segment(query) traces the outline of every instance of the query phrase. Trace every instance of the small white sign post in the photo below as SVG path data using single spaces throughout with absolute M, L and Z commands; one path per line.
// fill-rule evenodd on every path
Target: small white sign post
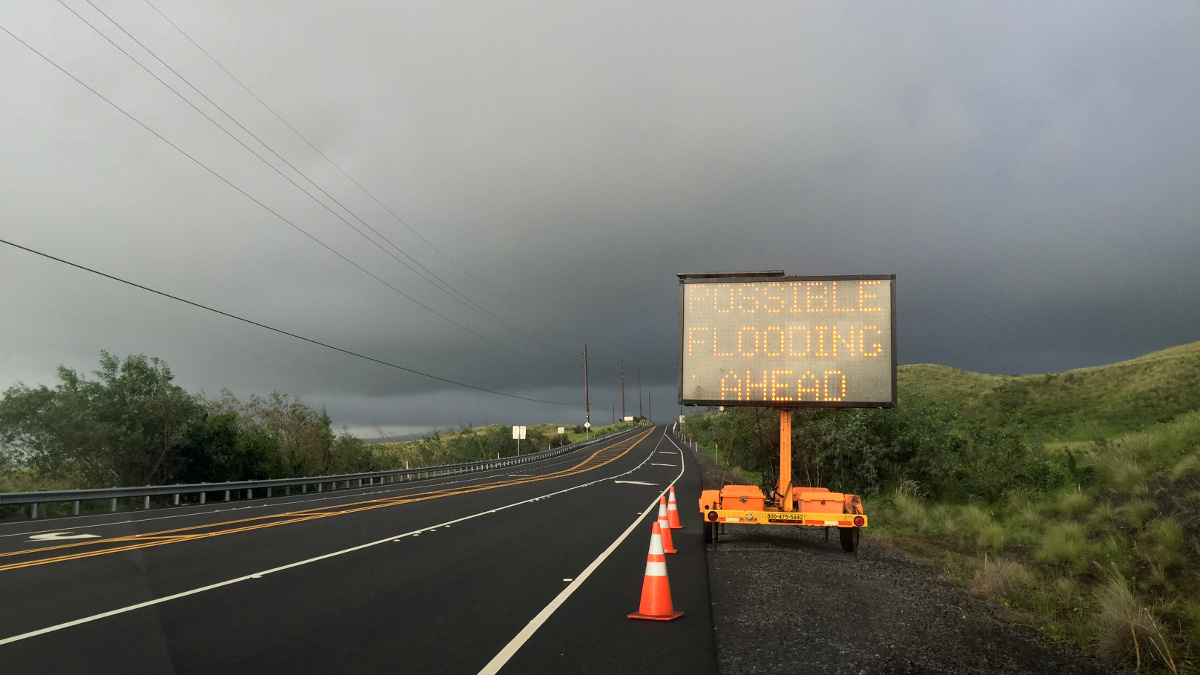
M 517 441 L 517 455 L 520 456 L 520 440 L 526 439 L 527 430 L 527 426 L 514 426 L 512 427 L 513 433 L 513 439 Z
M 559 426 L 558 429 L 558 434 L 560 437 L 560 448 L 562 445 L 562 435 L 564 434 L 565 430 L 564 426 Z

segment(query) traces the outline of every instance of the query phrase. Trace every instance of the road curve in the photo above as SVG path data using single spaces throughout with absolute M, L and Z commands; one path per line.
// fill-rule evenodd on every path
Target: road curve
M 224 504 L 0 525 L 0 663 L 11 673 L 115 672 L 178 673 L 299 671 L 304 672 L 715 672 L 709 595 L 699 520 L 688 507 L 698 496 L 700 478 L 691 453 L 683 452 L 660 427 L 641 429 L 567 455 L 506 470 L 229 506 Z M 675 603 L 686 615 L 673 623 L 631 621 L 625 615 L 637 608 L 654 499 L 675 480 L 686 528 L 675 532 L 678 553 L 668 560 Z

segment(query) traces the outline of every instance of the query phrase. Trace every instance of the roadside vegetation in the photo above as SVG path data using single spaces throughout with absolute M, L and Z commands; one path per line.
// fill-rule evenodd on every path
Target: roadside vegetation
M 464 426 L 456 430 L 435 431 L 420 439 L 410 441 L 373 443 L 368 446 L 376 457 L 398 467 L 435 465 L 467 462 L 518 454 L 518 442 L 512 439 L 512 426 L 489 425 L 481 427 Z M 583 426 L 547 424 L 527 425 L 526 438 L 520 442 L 520 453 L 525 454 L 547 450 L 628 427 L 630 423 L 619 423 L 602 427 L 593 427 L 589 435 Z M 557 432 L 558 426 L 564 426 L 564 434 L 560 436 Z
M 1055 639 L 1076 644 L 1110 660 L 1149 671 L 1200 673 L 1200 342 L 1110 366 L 1053 374 L 1008 377 L 975 374 L 932 365 L 902 366 L 897 410 L 802 411 L 793 414 L 796 481 L 864 495 L 875 541 L 940 565 L 946 578 L 1004 606 Z M 770 487 L 777 479 L 778 413 L 754 408 L 685 417 L 684 429 L 724 463 Z
M 121 359 L 102 351 L 99 368 L 90 375 L 60 366 L 55 387 L 14 384 L 0 397 L 0 492 L 266 479 L 337 474 L 471 461 L 517 454 L 510 427 L 492 426 L 433 435 L 411 443 L 367 444 L 345 431 L 335 431 L 326 412 L 308 406 L 296 397 L 276 392 L 243 400 L 224 390 L 218 397 L 193 394 L 174 384 L 170 368 L 161 360 L 139 355 Z M 558 444 L 557 425 L 530 426 L 527 440 L 522 442 L 522 452 L 539 451 Z M 563 443 L 583 437 L 583 428 L 570 427 Z M 18 508 L 0 508 L 0 518 L 14 514 Z

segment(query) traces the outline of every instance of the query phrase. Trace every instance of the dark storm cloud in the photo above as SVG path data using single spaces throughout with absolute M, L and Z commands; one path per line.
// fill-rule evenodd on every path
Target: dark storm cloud
M 1001 373 L 1050 371 L 1104 363 L 1200 338 L 1200 219 L 1200 78 L 1200 13 L 1194 3 L 819 4 L 426 4 L 158 3 L 160 7 L 325 152 L 482 284 L 466 276 L 342 177 L 138 0 L 95 3 L 293 164 L 423 264 L 515 328 L 558 349 L 547 349 L 482 317 L 420 280 L 262 164 L 56 4 L 11 2 L 0 11 L 0 23 L 304 230 L 481 338 L 427 312 L 339 259 L 174 151 L 10 39 L 0 34 L 0 226 L 4 237 L 269 324 L 438 375 L 536 398 L 582 402 L 581 344 L 590 344 L 595 422 L 608 420 L 620 402 L 618 359 L 626 358 L 627 412 L 637 412 L 631 378 L 640 367 L 645 390 L 668 412 L 676 394 L 677 271 L 778 268 L 795 274 L 897 273 L 899 359 Z M 161 355 L 189 389 L 295 392 L 328 407 L 339 424 L 400 430 L 501 421 L 582 421 L 579 406 L 545 406 L 481 395 L 323 351 L 6 250 L 0 252 L 0 383 L 50 381 L 56 363 L 90 369 L 100 350 Z M 67 2 L 124 46 L 123 36 L 85 3 Z

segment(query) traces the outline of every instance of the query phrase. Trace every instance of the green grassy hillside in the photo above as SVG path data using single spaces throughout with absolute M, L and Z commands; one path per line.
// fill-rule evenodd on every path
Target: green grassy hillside
M 1125 362 L 1058 373 L 1012 376 L 979 374 L 931 364 L 908 365 L 899 368 L 898 383 L 901 393 L 920 384 L 934 401 L 956 407 L 962 421 L 995 425 L 1013 421 L 1029 432 L 1047 440 L 1090 440 L 1111 437 L 1169 421 L 1183 413 L 1200 408 L 1200 342 L 1167 349 Z

